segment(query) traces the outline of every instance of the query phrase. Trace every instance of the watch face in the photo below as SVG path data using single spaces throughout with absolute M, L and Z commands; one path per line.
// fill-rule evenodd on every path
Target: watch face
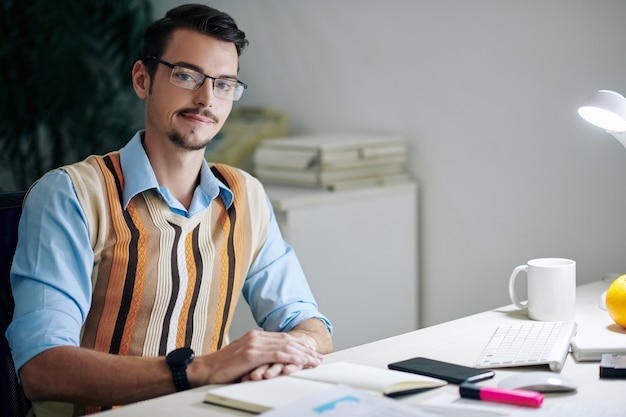
M 180 366 L 189 364 L 194 358 L 194 354 L 193 350 L 187 347 L 182 347 L 184 348 L 179 348 L 174 350 L 167 355 L 166 360 L 167 364 L 170 365 Z

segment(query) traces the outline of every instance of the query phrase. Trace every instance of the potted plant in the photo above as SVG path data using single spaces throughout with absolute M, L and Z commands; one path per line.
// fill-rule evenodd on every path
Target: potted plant
M 151 2 L 147 0 L 57 0 L 53 2 L 46 0 L 25 1 L 15 0 L 0 0 L 0 169 L 7 180 L 0 182 L 0 190 L 6 191 L 10 188 L 25 189 L 35 180 L 50 169 L 83 159 L 90 154 L 107 152 L 119 148 L 141 126 L 140 101 L 135 98 L 129 75 L 134 61 L 140 57 L 143 31 L 151 19 Z

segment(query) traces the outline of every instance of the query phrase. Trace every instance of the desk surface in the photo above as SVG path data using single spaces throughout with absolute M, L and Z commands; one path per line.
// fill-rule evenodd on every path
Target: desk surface
M 507 306 L 374 342 L 332 353 L 325 357 L 324 362 L 346 361 L 386 368 L 388 363 L 416 356 L 420 356 L 472 366 L 474 362 L 498 325 L 528 320 L 525 315 L 511 306 Z M 626 391 L 626 380 L 600 380 L 598 362 L 576 362 L 570 354 L 561 373 L 577 382 L 579 387 L 576 393 L 558 394 L 546 394 L 544 406 L 563 401 L 573 404 L 625 405 L 623 396 Z M 206 386 L 150 400 L 102 413 L 103 417 L 116 417 L 146 415 L 153 417 L 179 415 L 187 417 L 228 416 L 251 416 L 248 413 L 203 403 Z M 610 328 L 613 324 L 607 313 L 597 307 L 600 295 L 609 285 L 610 281 L 599 281 L 577 287 L 577 321 L 579 334 L 584 334 L 586 330 L 602 326 Z M 448 385 L 437 389 L 406 397 L 402 401 L 416 404 L 444 392 L 458 395 L 458 385 Z M 504 377 L 527 370 L 523 368 L 497 368 L 495 378 L 481 383 L 486 386 L 494 386 Z

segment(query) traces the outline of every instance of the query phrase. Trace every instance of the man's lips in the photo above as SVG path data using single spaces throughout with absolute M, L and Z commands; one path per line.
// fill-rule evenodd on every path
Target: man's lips
M 207 110 L 202 112 L 202 113 L 198 110 L 193 109 L 191 110 L 183 110 L 179 112 L 179 115 L 193 122 L 201 123 L 206 124 L 217 123 L 218 120 L 216 116 L 211 113 Z

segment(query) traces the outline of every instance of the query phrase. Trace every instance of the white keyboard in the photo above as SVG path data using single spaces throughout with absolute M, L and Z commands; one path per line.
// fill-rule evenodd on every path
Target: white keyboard
M 525 322 L 520 324 L 502 325 L 497 328 L 476 362 L 475 367 L 480 368 L 492 368 L 513 367 L 535 365 L 548 365 L 552 371 L 560 372 L 563 366 L 569 351 L 570 341 L 576 331 L 576 323 L 572 321 L 565 321 L 561 322 Z

